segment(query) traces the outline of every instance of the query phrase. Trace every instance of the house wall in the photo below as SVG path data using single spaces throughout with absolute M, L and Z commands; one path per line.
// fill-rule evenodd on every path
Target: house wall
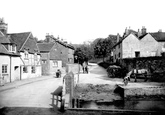
M 122 43 L 118 44 L 113 50 L 113 61 L 116 62 L 116 60 L 123 58 L 122 57 Z
M 40 55 L 39 57 L 38 55 L 36 60 L 34 54 L 28 54 L 28 58 L 25 58 L 25 54 L 22 52 L 20 53 L 23 64 L 21 66 L 21 79 L 25 79 L 32 78 L 36 77 L 41 76 L 41 73 L 38 73 L 42 71 L 40 71 L 38 69 L 40 68 L 41 70 L 41 65 L 39 61 L 40 61 Z M 27 73 L 23 72 L 23 67 L 26 66 L 27 68 Z M 36 67 L 35 68 L 35 73 L 32 72 L 32 67 Z M 38 70 L 37 72 L 36 70 Z
M 20 57 L 11 57 L 11 82 L 16 81 L 21 79 L 20 76 L 20 71 L 21 73 L 20 69 L 21 61 Z
M 70 48 L 68 48 L 68 63 L 73 64 L 74 62 L 74 56 L 73 53 L 74 55 L 74 50 Z
M 135 35 L 131 34 L 127 36 L 122 42 L 122 58 L 134 58 L 135 57 L 135 53 L 136 51 L 140 51 L 139 45 L 139 41 L 137 37 Z
M 5 55 L 0 55 L 0 61 L 1 59 L 0 64 L 0 85 L 10 82 L 10 57 Z M 7 65 L 7 74 L 2 74 L 2 65 Z M 3 60 L 3 61 L 2 62 L 2 60 Z
M 160 54 L 164 51 L 162 50 L 165 49 L 165 42 L 158 42 L 157 53 L 156 51 L 156 56 L 161 56 L 163 54 Z
M 62 67 L 62 61 L 60 60 L 50 60 L 50 73 L 48 74 L 53 75 L 55 75 L 57 70 L 57 69 L 61 69 Z
M 158 53 L 158 49 L 159 43 L 149 34 L 148 34 L 140 40 L 140 57 L 145 57 L 154 56 L 158 56 L 157 53 Z M 160 56 L 160 53 L 159 54 Z
M 41 53 L 41 61 L 42 71 L 42 75 L 49 75 L 50 71 L 50 66 L 49 57 L 49 53 Z
M 60 51 L 60 58 L 62 61 L 62 66 L 65 67 L 66 67 L 66 65 L 68 62 L 68 50 L 66 46 L 62 45 L 59 43 L 57 43 L 58 50 Z

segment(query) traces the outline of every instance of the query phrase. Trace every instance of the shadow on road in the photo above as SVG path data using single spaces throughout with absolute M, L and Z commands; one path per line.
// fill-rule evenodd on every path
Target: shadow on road
M 1 108 L 0 111 L 0 115 L 51 115 L 60 114 L 60 112 L 58 111 L 53 110 L 55 109 L 49 108 L 42 108 L 38 107 L 40 108 L 36 107 L 3 107 L 5 108 Z

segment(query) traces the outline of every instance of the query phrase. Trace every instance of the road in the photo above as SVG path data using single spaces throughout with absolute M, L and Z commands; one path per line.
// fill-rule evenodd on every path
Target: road
M 89 64 L 89 72 L 87 75 L 86 73 L 84 74 L 81 72 L 79 76 L 79 83 L 83 83 L 84 84 L 88 83 L 91 84 L 96 84 L 94 85 L 99 84 L 112 84 L 110 85 L 122 84 L 122 79 L 118 78 L 111 78 L 107 77 L 107 71 L 103 68 L 96 64 Z
M 58 86 L 62 85 L 62 78 L 54 78 L 52 77 L 51 79 L 47 79 L 42 81 L 39 81 L 28 84 L 12 89 L 1 92 L 0 93 L 0 108 L 3 107 L 35 107 L 50 108 L 51 106 L 52 101 L 51 98 L 52 98 L 51 94 Z

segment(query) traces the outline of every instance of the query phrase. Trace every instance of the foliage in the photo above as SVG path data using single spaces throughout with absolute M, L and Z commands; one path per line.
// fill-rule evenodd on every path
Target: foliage
M 110 54 L 111 53 L 110 50 L 111 52 L 110 48 L 112 47 L 112 43 L 110 39 L 106 38 L 105 39 L 103 38 L 99 38 L 95 40 L 94 43 L 95 43 L 94 46 L 94 57 L 99 58 L 103 58 L 103 60 L 104 62 L 104 58 Z

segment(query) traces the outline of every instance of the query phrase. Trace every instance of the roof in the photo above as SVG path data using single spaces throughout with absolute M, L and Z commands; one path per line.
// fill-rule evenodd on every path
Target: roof
M 0 53 L 8 54 L 9 53 L 7 49 L 1 44 L 0 45 Z
M 50 52 L 50 51 L 54 45 L 54 43 L 37 43 L 38 47 L 40 52 Z
M 18 56 L 21 56 L 19 55 L 11 52 L 7 52 L 9 51 L 1 44 L 0 45 L 0 54 L 3 55 Z
M 131 34 L 133 34 L 136 38 L 138 35 L 137 34 L 139 33 L 131 29 L 129 29 L 128 32 L 127 36 L 126 33 L 124 33 L 122 38 L 121 36 L 119 42 L 116 43 L 112 48 L 113 48 L 119 44 L 127 37 Z
M 165 41 L 165 32 L 157 32 L 153 33 L 150 33 L 153 38 L 157 41 L 159 42 L 164 41 Z
M 5 36 L 0 36 L 0 43 L 2 44 L 6 44 L 7 42 L 7 44 L 11 43 L 9 39 Z
M 21 48 L 25 42 L 26 40 L 29 36 L 31 32 L 25 32 L 21 33 L 17 33 L 7 34 L 10 35 L 12 41 L 16 44 L 17 44 L 17 50 L 20 51 L 21 49 Z
M 112 41 L 112 48 L 117 42 L 117 35 L 109 35 L 108 38 L 109 39 Z M 119 39 L 119 42 L 122 38 L 121 36 Z

